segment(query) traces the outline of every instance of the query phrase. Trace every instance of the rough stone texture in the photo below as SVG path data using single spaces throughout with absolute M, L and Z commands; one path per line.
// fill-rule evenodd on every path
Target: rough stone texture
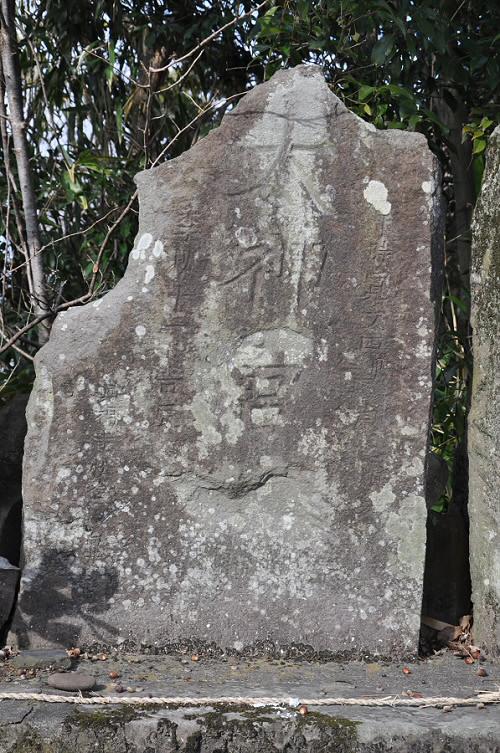
M 471 570 L 474 610 L 474 624 L 476 639 L 482 643 L 495 655 L 500 655 L 500 386 L 500 126 L 491 137 L 482 189 L 474 215 L 471 281 L 474 370 L 469 428 L 469 501 Z
M 147 708 L 78 706 L 3 700 L 0 706 L 0 753 L 165 753 L 407 753 L 500 753 L 500 706 L 457 708 L 449 714 L 437 708 L 416 709 L 327 706 L 311 706 L 305 718 L 290 706 L 253 708 L 241 706 Z M 412 675 L 404 675 L 401 666 L 356 663 L 348 665 L 283 662 L 279 664 L 262 661 L 227 663 L 201 660 L 194 665 L 188 683 L 180 657 L 148 656 L 127 666 L 126 658 L 89 664 L 101 687 L 109 682 L 108 671 L 110 666 L 120 671 L 125 684 L 136 684 L 139 676 L 144 694 L 190 697 L 226 695 L 236 696 L 294 698 L 382 696 L 412 692 L 427 695 L 474 697 L 479 690 L 494 690 L 498 685 L 498 672 L 490 664 L 488 678 L 478 678 L 476 666 L 469 667 L 452 656 L 439 657 L 428 662 L 411 665 Z M 0 684 L 0 691 L 51 692 L 40 678 Z
M 500 753 L 500 714 L 498 709 L 459 709 L 452 713 L 444 713 L 440 710 L 413 712 L 397 710 L 346 710 L 342 707 L 321 707 L 304 717 L 298 714 L 266 709 L 224 712 L 214 709 L 185 708 L 146 712 L 114 707 L 97 710 L 93 707 L 80 707 L 76 710 L 69 706 L 3 702 L 0 711 L 0 753 L 101 753 L 216 753 L 221 750 L 230 753 L 405 753 L 434 753 L 443 751 L 455 753 Z
M 217 130 L 180 158 L 139 175 L 140 228 L 124 279 L 104 299 L 58 316 L 50 341 L 37 356 L 37 380 L 30 406 L 24 481 L 26 562 L 16 632 L 21 645 L 117 643 L 126 639 L 162 646 L 190 636 L 235 649 L 270 639 L 281 644 L 300 643 L 347 654 L 407 654 L 417 649 L 423 573 L 426 514 L 423 481 L 431 390 L 435 281 L 432 274 L 433 237 L 439 212 L 435 161 L 421 134 L 378 131 L 351 114 L 329 90 L 318 68 L 302 67 L 281 73 L 248 94 Z

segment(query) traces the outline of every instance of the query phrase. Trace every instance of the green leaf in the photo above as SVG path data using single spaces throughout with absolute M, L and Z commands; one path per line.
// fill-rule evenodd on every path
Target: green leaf
M 111 164 L 112 162 L 111 158 L 104 156 L 95 154 L 88 150 L 87 150 L 80 153 L 77 160 L 76 164 L 89 170 L 105 176 L 110 176 L 113 172 Z
M 362 85 L 359 90 L 358 95 L 359 101 L 362 102 L 368 98 L 375 90 L 375 87 L 368 85 Z
M 389 57 L 393 49 L 394 43 L 394 35 L 390 34 L 386 34 L 376 42 L 372 50 L 371 57 L 372 62 L 376 65 L 382 65 Z
M 65 187 L 72 195 L 77 196 L 83 192 L 83 188 L 76 178 L 75 173 L 75 165 L 65 171 L 62 176 L 62 182 Z
M 486 139 L 485 139 L 478 138 L 474 140 L 473 150 L 473 154 L 476 155 L 481 154 L 485 149 L 487 144 Z
M 119 144 L 121 145 L 123 140 L 123 109 L 121 103 L 117 103 L 115 113 L 117 132 Z
M 455 304 L 463 313 L 468 314 L 469 306 L 468 308 L 467 302 L 464 301 L 458 297 L 454 295 L 450 295 L 446 297 Z
M 486 117 L 483 117 L 480 124 L 480 128 L 484 131 L 485 131 L 492 125 L 494 121 L 485 116 Z
M 435 505 L 431 507 L 431 510 L 437 513 L 443 513 L 445 510 L 445 501 L 442 497 L 442 501 L 439 502 Z

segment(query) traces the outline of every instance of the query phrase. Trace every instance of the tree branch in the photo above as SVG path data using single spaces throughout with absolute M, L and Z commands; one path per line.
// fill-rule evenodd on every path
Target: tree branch
M 37 316 L 44 325 L 39 332 L 39 340 L 42 342 L 49 338 L 50 326 L 48 319 L 50 315 L 47 301 L 45 280 L 41 258 L 37 253 L 42 245 L 41 241 L 35 192 L 25 128 L 20 68 L 18 58 L 14 22 L 15 9 L 14 0 L 0 0 L 0 54 L 9 109 L 9 118 L 12 134 L 24 213 L 28 259 L 28 274 L 30 278 L 30 290 Z

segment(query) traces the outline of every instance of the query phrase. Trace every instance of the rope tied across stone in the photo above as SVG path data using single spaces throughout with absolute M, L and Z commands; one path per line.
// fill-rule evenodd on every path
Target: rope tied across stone
M 0 692 L 0 701 L 7 700 L 30 701 L 49 703 L 63 703 L 77 705 L 177 706 L 244 706 L 257 707 L 270 706 L 296 708 L 301 705 L 309 707 L 320 706 L 406 707 L 411 708 L 463 706 L 475 706 L 479 703 L 486 705 L 500 703 L 500 689 L 493 691 L 480 691 L 477 696 L 464 698 L 443 696 L 435 697 L 412 697 L 390 696 L 379 698 L 352 698 L 336 697 L 314 698 L 297 698 L 273 696 L 266 697 L 232 696 L 209 696 L 201 697 L 179 696 L 140 697 L 118 696 L 89 696 L 77 695 L 69 696 L 31 692 Z

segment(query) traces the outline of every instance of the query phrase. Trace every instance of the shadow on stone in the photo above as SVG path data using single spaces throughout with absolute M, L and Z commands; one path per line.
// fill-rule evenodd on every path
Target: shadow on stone
M 118 585 L 118 577 L 116 569 L 108 566 L 104 569 L 92 568 L 81 568 L 74 552 L 51 550 L 45 553 L 39 565 L 33 573 L 24 571 L 24 586 L 12 628 L 19 648 L 29 648 L 31 644 L 29 634 L 35 633 L 47 645 L 59 644 L 68 647 L 78 645 L 82 623 L 91 626 L 97 641 L 108 645 L 119 632 L 97 615 L 110 610 L 109 600 L 116 592 Z

